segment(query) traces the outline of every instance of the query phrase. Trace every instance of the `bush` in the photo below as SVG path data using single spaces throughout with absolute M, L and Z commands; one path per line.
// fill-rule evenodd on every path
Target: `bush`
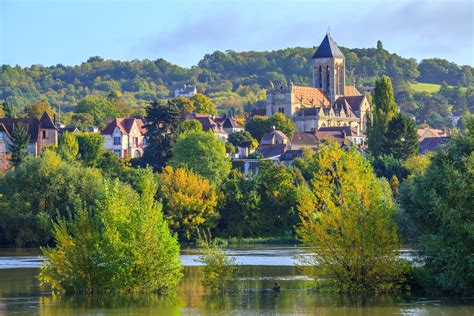
M 175 287 L 182 276 L 182 266 L 179 256 L 179 245 L 175 236 L 171 235 L 161 212 L 161 205 L 155 202 L 156 185 L 153 180 L 153 174 L 149 171 L 144 176 L 141 196 L 128 186 L 117 181 L 106 182 L 104 198 L 97 207 L 88 211 L 79 211 L 72 223 L 68 225 L 64 220 L 57 221 L 54 226 L 54 235 L 57 246 L 53 248 L 42 248 L 43 254 L 50 261 L 42 266 L 38 277 L 42 285 L 49 285 L 56 292 L 95 294 L 101 292 L 135 293 L 154 292 L 162 293 Z

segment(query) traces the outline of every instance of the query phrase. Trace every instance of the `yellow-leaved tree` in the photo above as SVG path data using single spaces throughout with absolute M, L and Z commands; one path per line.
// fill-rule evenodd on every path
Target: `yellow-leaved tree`
M 174 169 L 170 166 L 166 166 L 159 176 L 160 180 L 160 187 L 159 194 L 162 200 L 164 212 L 170 227 L 173 231 L 178 233 L 179 238 L 190 240 L 196 238 L 198 230 L 206 230 L 214 227 L 219 216 L 216 209 L 217 203 L 217 194 L 213 185 L 210 181 L 183 168 Z
M 308 170 L 301 170 L 309 175 L 309 185 L 299 189 L 300 196 L 298 208 L 301 222 L 297 232 L 303 242 L 312 248 L 313 254 L 300 258 L 307 272 L 317 278 L 321 278 L 335 289 L 350 292 L 373 291 L 390 291 L 400 286 L 403 273 L 403 263 L 398 259 L 396 251 L 400 245 L 397 235 L 397 227 L 392 215 L 394 208 L 390 187 L 386 180 L 377 179 L 369 162 L 355 149 L 343 150 L 336 144 L 322 145 L 317 153 L 305 152 L 305 156 L 296 165 L 306 166 Z

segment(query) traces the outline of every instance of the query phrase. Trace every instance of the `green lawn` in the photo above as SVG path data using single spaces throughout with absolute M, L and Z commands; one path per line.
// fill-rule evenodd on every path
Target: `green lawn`
M 439 91 L 441 86 L 440 84 L 423 83 L 417 82 L 415 83 L 409 83 L 409 86 L 413 93 L 414 92 L 423 92 L 434 93 Z M 465 87 L 461 87 L 460 89 L 463 93 L 466 89 Z M 448 86 L 451 88 L 454 86 Z
M 440 84 L 420 83 L 410 83 L 409 85 L 411 90 L 414 92 L 425 92 L 434 93 L 439 91 L 441 86 Z

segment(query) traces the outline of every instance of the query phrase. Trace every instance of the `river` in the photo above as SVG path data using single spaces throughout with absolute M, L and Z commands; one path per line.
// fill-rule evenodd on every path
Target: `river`
M 35 277 L 42 262 L 39 251 L 35 249 L 0 250 L 0 315 L 174 315 L 379 315 L 383 316 L 390 315 L 474 315 L 474 298 L 458 298 L 403 296 L 384 295 L 363 297 L 318 293 L 311 291 L 314 281 L 304 275 L 296 265 L 295 255 L 306 253 L 304 248 L 287 246 L 261 246 L 230 249 L 229 254 L 236 257 L 238 263 L 242 265 L 242 273 L 238 281 L 241 290 L 223 295 L 211 295 L 200 284 L 202 266 L 196 260 L 200 250 L 191 248 L 182 250 L 181 258 L 185 267 L 185 276 L 178 289 L 176 294 L 164 297 L 128 298 L 109 296 L 89 297 L 79 296 L 53 297 L 50 292 L 40 288 Z M 281 286 L 281 293 L 274 293 L 271 289 L 275 281 Z M 400 254 L 410 260 L 410 250 L 404 250 Z

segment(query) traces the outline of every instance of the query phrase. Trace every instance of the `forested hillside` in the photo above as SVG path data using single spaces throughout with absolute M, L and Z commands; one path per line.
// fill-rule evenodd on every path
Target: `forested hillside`
M 291 81 L 296 84 L 311 85 L 311 59 L 315 48 L 289 48 L 268 52 L 251 52 L 219 51 L 205 55 L 198 65 L 191 68 L 184 68 L 170 63 L 163 59 L 123 61 L 105 60 L 99 57 L 92 57 L 77 67 L 60 65 L 45 67 L 38 65 L 22 68 L 18 66 L 3 65 L 0 77 L 0 101 L 7 101 L 20 116 L 28 106 L 41 100 L 47 101 L 56 111 L 60 106 L 63 112 L 73 110 L 82 98 L 89 95 L 99 95 L 120 100 L 122 106 L 133 108 L 145 106 L 154 98 L 165 99 L 173 96 L 174 89 L 186 84 L 196 84 L 199 91 L 210 97 L 220 110 L 225 112 L 232 108 L 236 114 L 262 104 L 265 97 L 265 88 L 271 81 L 277 84 Z M 426 122 L 435 127 L 449 126 L 451 114 L 460 115 L 474 109 L 473 93 L 474 71 L 471 66 L 460 66 L 441 59 L 431 59 L 423 60 L 419 63 L 413 59 L 403 58 L 384 49 L 380 41 L 376 48 L 362 49 L 353 49 L 341 48 L 346 57 L 347 83 L 356 85 L 359 89 L 372 86 L 375 78 L 386 75 L 391 77 L 398 102 L 402 109 L 416 116 L 419 123 Z M 408 84 L 416 82 L 447 84 L 438 92 L 418 92 L 411 90 Z M 462 89 L 456 87 L 467 87 Z

